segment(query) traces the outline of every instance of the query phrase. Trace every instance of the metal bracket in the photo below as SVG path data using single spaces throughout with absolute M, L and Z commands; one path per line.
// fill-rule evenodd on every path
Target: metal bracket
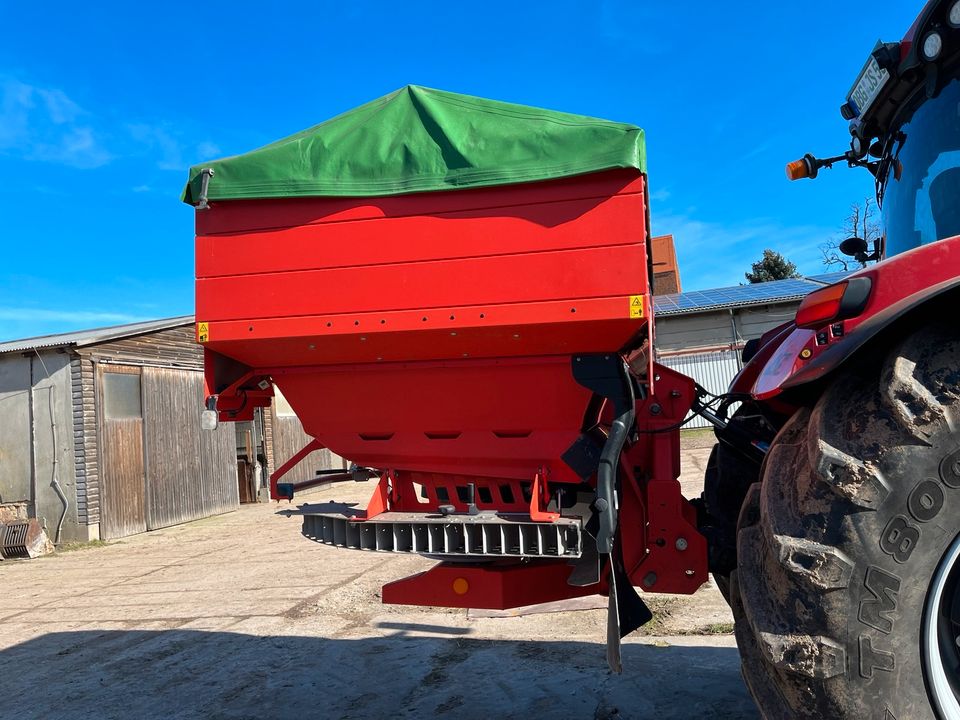
M 365 512 L 361 515 L 356 516 L 355 520 L 368 520 L 373 518 L 389 509 L 391 497 L 395 483 L 392 472 L 388 470 L 383 472 L 379 481 L 366 507 Z
M 552 522 L 556 520 L 560 517 L 560 513 L 546 510 L 548 504 L 546 474 L 545 470 L 541 468 L 535 475 L 531 490 L 530 517 L 534 522 Z
M 215 175 L 214 169 L 210 168 L 203 168 L 200 173 L 201 177 L 201 188 L 196 209 L 199 210 L 204 210 L 209 209 L 208 192 L 210 179 Z

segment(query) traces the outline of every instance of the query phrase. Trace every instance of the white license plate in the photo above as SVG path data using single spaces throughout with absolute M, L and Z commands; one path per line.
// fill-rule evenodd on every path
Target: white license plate
M 863 115 L 870 107 L 890 77 L 889 72 L 880 68 L 875 58 L 871 55 L 863 69 L 848 97 L 848 101 L 856 112 L 857 116 Z

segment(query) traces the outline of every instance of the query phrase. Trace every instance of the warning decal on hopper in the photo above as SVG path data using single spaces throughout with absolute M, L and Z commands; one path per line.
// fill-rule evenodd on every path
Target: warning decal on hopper
M 631 295 L 629 298 L 629 318 L 644 318 L 644 310 L 643 295 Z
M 200 343 L 206 343 L 209 339 L 209 332 L 208 323 L 204 322 L 197 323 L 197 341 Z

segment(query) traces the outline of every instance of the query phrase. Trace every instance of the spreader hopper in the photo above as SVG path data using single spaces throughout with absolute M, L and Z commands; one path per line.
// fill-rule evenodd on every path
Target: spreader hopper
M 447 561 L 485 559 L 483 590 L 464 591 L 458 600 L 446 584 L 434 603 L 497 607 L 526 600 L 598 591 L 597 544 L 608 553 L 616 519 L 615 474 L 636 402 L 653 402 L 639 378 L 651 374 L 648 233 L 642 130 L 632 126 L 410 87 L 259 150 L 193 168 L 184 199 L 196 206 L 197 339 L 205 347 L 208 409 L 222 421 L 245 419 L 279 388 L 315 441 L 303 451 L 327 447 L 381 481 L 365 512 L 305 508 L 304 534 L 320 542 L 363 550 L 425 553 Z M 680 383 L 670 402 L 656 404 L 657 422 L 681 420 L 692 399 L 692 387 Z M 511 581 L 519 562 L 537 564 L 536 595 L 520 590 Z M 418 602 L 425 584 L 384 591 L 386 600 Z M 570 561 L 593 556 L 581 583 L 570 582 Z M 293 487 L 277 481 L 274 473 L 273 497 L 290 497 Z M 677 492 L 676 516 L 685 516 Z

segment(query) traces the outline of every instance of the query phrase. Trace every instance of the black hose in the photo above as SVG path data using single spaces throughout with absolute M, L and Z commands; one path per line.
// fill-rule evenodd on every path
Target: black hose
M 599 512 L 599 527 L 597 535 L 597 546 L 600 553 L 611 553 L 617 525 L 616 474 L 619 467 L 620 456 L 634 422 L 635 412 L 632 404 L 614 419 L 602 451 L 598 467 L 596 508 Z

